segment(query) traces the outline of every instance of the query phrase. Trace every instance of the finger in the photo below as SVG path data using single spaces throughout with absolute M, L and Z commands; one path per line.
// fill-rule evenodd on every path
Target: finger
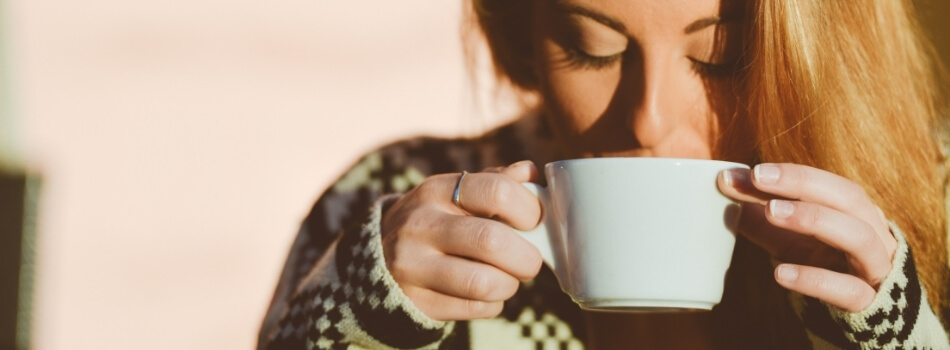
M 539 171 L 532 161 L 525 160 L 525 161 L 516 162 L 506 167 L 500 169 L 500 173 L 506 175 L 519 182 L 535 182 L 539 177 Z
M 830 208 L 811 203 L 780 200 L 773 200 L 768 203 L 766 216 L 769 222 L 778 227 L 808 235 L 844 253 L 855 274 L 875 287 L 891 269 L 890 257 L 882 241 L 872 227 L 867 223 L 855 217 Z
M 766 217 L 765 206 L 754 203 L 743 203 L 738 232 L 751 242 L 762 248 L 772 256 L 780 261 L 815 266 L 842 272 L 848 271 L 848 266 L 843 253 L 833 248 L 811 236 L 799 233 L 773 225 Z
M 493 318 L 499 315 L 503 309 L 503 301 L 490 302 L 464 299 L 449 296 L 424 288 L 413 286 L 408 286 L 403 288 L 405 293 L 417 308 L 432 319 L 443 321 L 449 321 L 470 320 L 488 318 Z
M 513 178 L 515 180 L 521 182 L 535 182 L 539 177 L 537 168 L 533 162 L 528 160 L 524 160 L 505 166 L 492 167 L 486 168 L 481 171 L 483 173 L 497 173 L 506 175 Z
M 864 281 L 854 276 L 814 267 L 789 264 L 780 264 L 775 270 L 775 279 L 781 286 L 795 292 L 821 300 L 831 305 L 849 312 L 857 312 L 862 310 L 872 303 L 876 293 L 874 289 Z
M 776 227 L 767 220 L 765 213 L 765 207 L 756 203 L 743 203 L 740 218 L 739 227 L 738 231 L 753 243 L 761 247 L 772 256 L 784 261 L 791 261 L 785 252 L 790 249 L 795 248 L 796 242 L 805 239 L 816 240 L 811 237 L 803 237 L 803 235 L 784 229 Z
M 744 202 L 756 203 L 762 205 L 766 204 L 768 200 L 777 198 L 777 196 L 762 191 L 756 188 L 752 183 L 752 175 L 750 169 L 737 168 L 721 171 L 717 178 L 717 184 L 721 192 L 727 196 L 736 200 Z
M 473 173 L 467 175 L 461 184 L 459 191 L 460 196 L 459 205 L 464 211 L 472 215 L 485 218 L 496 219 L 520 230 L 529 230 L 534 228 L 540 220 L 541 210 L 539 199 L 522 185 L 520 179 L 516 179 L 503 174 L 479 173 Z M 453 202 L 448 205 L 456 206 Z M 511 170 L 517 172 L 524 170 Z
M 513 277 L 490 265 L 449 255 L 436 255 L 423 259 L 424 264 L 419 266 L 408 282 L 414 285 L 430 289 L 445 295 L 457 298 L 490 302 L 507 300 L 516 293 L 520 282 Z
M 883 220 L 878 207 L 871 202 L 863 188 L 855 183 L 845 178 L 823 170 L 796 164 L 785 164 L 764 163 L 754 166 L 752 173 L 752 183 L 758 190 L 782 197 L 815 203 L 858 217 L 873 226 L 878 233 L 889 233 L 887 222 Z
M 539 271 L 543 260 L 538 250 L 509 226 L 495 221 L 481 218 L 465 216 L 447 216 L 440 220 L 439 226 L 452 229 L 433 234 L 434 246 L 447 254 L 465 257 L 489 264 L 522 281 L 533 279 Z
M 495 167 L 489 167 L 481 170 L 480 172 L 483 173 L 501 173 L 501 171 L 506 167 L 502 166 L 497 166 Z

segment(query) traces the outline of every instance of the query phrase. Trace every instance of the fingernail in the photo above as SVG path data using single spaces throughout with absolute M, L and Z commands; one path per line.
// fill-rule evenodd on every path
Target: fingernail
M 786 265 L 781 265 L 777 267 L 776 274 L 778 279 L 788 282 L 791 282 L 796 280 L 799 274 L 798 269 L 794 267 Z
M 749 180 L 746 171 L 738 169 L 727 169 L 722 172 L 723 181 L 726 186 L 738 188 L 743 187 L 744 184 L 748 183 Z
M 724 170 L 722 173 L 723 181 L 725 185 L 730 187 L 734 187 L 733 182 L 734 184 L 733 177 L 734 176 L 731 172 L 731 170 Z
M 795 210 L 795 206 L 790 202 L 782 200 L 771 200 L 768 205 L 769 209 L 769 212 L 772 217 L 781 219 L 786 218 L 792 215 Z
M 776 183 L 780 175 L 780 171 L 778 167 L 772 164 L 760 164 L 755 166 L 754 170 L 754 176 L 757 181 L 766 184 L 772 184 Z

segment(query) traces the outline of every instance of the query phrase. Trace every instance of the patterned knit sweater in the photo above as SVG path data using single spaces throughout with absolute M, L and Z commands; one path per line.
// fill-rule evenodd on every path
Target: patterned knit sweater
M 431 174 L 472 171 L 528 159 L 540 165 L 557 159 L 548 129 L 538 116 L 529 116 L 473 139 L 444 139 L 420 138 L 395 143 L 365 156 L 319 198 L 297 235 L 259 335 L 258 349 L 584 349 L 587 333 L 583 312 L 561 291 L 553 274 L 545 267 L 533 281 L 523 283 L 516 295 L 505 303 L 504 311 L 497 318 L 462 322 L 444 322 L 430 319 L 413 305 L 386 269 L 380 237 L 380 224 L 383 208 Z M 722 303 L 711 311 L 719 324 L 733 325 L 716 331 L 718 348 L 768 349 L 950 349 L 949 337 L 929 305 L 926 294 L 918 280 L 911 253 L 898 228 L 892 227 L 899 244 L 891 272 L 882 284 L 872 304 L 862 312 L 848 313 L 816 300 L 782 290 L 772 280 L 770 259 L 761 250 L 739 237 L 735 255 L 751 256 L 750 261 L 733 261 L 727 279 Z M 776 303 L 766 296 L 777 293 L 781 295 Z

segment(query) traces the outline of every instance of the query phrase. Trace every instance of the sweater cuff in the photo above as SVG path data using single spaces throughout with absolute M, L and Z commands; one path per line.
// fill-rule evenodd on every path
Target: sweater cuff
M 931 308 L 918 277 L 913 257 L 903 233 L 895 224 L 891 223 L 890 228 L 898 244 L 892 263 L 892 269 L 882 282 L 871 304 L 859 312 L 849 312 L 822 302 L 828 315 L 841 329 L 845 340 L 850 344 L 844 348 L 877 349 L 925 348 L 949 348 L 947 335 Z M 819 318 L 806 316 L 806 326 L 812 334 L 823 333 L 814 321 Z
M 387 269 L 382 247 L 380 225 L 384 207 L 398 199 L 400 195 L 390 195 L 381 198 L 374 203 L 367 218 L 361 226 L 346 230 L 335 248 L 335 257 L 332 261 L 333 266 L 326 266 L 323 272 L 327 275 L 317 279 L 319 283 L 310 287 L 305 287 L 298 296 L 306 299 L 313 309 L 309 314 L 312 327 L 307 337 L 308 349 L 336 349 L 349 344 L 376 349 L 423 349 L 434 348 L 451 333 L 454 323 L 433 320 L 420 311 L 403 292 Z

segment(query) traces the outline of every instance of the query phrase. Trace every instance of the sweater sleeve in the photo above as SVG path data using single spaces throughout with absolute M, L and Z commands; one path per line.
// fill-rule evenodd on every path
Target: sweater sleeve
M 950 342 L 946 331 L 932 309 L 924 289 L 919 280 L 912 254 L 901 230 L 892 224 L 890 229 L 899 243 L 892 264 L 892 270 L 884 280 L 871 304 L 860 312 L 848 312 L 815 299 L 792 292 L 792 301 L 801 318 L 811 341 L 815 349 L 950 349 Z
M 394 162 L 387 154 L 372 153 L 361 160 L 322 195 L 302 226 L 288 258 L 261 330 L 258 342 L 258 349 L 422 349 L 435 348 L 453 331 L 454 323 L 433 321 L 416 308 L 406 296 L 386 268 L 380 234 L 380 224 L 384 208 L 399 198 L 398 193 L 403 193 L 425 178 L 417 169 Z
M 436 321 L 429 318 L 414 306 L 386 269 L 380 237 L 380 223 L 383 206 L 399 197 L 392 195 L 383 197 L 374 204 L 362 225 L 346 229 L 340 238 L 307 276 L 298 291 L 289 301 L 289 314 L 283 319 L 278 328 L 281 335 L 292 335 L 302 326 L 306 349 L 340 349 L 353 348 L 380 349 L 435 349 L 452 331 L 453 323 Z

